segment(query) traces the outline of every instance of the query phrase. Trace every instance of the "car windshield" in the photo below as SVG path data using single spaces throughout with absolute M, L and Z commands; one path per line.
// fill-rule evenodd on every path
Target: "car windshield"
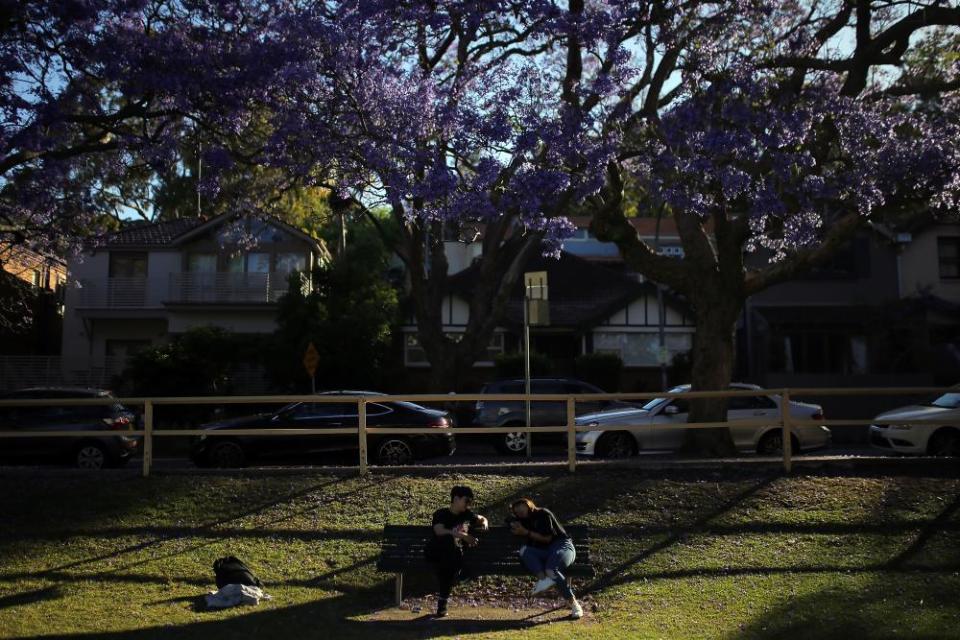
M 673 399 L 671 398 L 656 398 L 644 404 L 642 408 L 643 410 L 652 411 Z M 669 393 L 680 393 L 690 390 L 684 386 L 679 386 L 668 390 Z
M 932 406 L 951 409 L 960 408 L 960 392 L 954 392 L 945 394 L 934 400 L 929 404 Z

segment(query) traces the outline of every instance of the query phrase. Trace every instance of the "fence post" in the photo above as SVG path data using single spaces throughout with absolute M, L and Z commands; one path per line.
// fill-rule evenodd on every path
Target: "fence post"
M 147 399 L 144 403 L 144 433 L 143 456 L 143 477 L 148 477 L 150 473 L 152 465 L 153 441 L 152 442 L 153 420 L 153 402 Z
M 792 440 L 790 398 L 790 394 L 789 389 L 784 389 L 781 398 L 782 445 L 784 470 L 786 474 L 790 474 L 792 469 Z
M 358 415 L 359 457 L 359 471 L 360 475 L 365 475 L 368 471 L 367 439 L 366 428 L 367 426 L 366 403 L 363 398 L 358 401 Z
M 575 438 L 576 434 L 575 427 L 575 399 L 572 397 L 567 397 L 566 414 L 567 420 L 566 424 L 567 434 L 568 460 L 569 471 L 572 473 L 575 472 L 576 464 L 576 442 Z

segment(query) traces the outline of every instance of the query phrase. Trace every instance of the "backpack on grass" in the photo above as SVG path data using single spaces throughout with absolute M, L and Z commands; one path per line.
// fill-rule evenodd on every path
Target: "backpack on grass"
M 218 589 L 230 584 L 237 584 L 250 586 L 263 587 L 262 583 L 245 564 L 244 562 L 234 556 L 228 556 L 217 559 L 213 564 L 216 580 L 216 584 Z

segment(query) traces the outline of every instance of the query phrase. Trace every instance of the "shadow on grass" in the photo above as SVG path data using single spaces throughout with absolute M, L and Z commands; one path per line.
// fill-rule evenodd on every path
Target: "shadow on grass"
M 187 640 L 216 640 L 222 638 L 266 637 L 277 638 L 311 637 L 322 632 L 338 640 L 385 638 L 392 640 L 406 640 L 464 636 L 501 631 L 519 631 L 550 622 L 531 618 L 485 620 L 439 619 L 426 615 L 408 621 L 388 620 L 366 620 L 362 618 L 377 608 L 388 605 L 381 588 L 361 589 L 335 597 L 289 607 L 269 609 L 253 609 L 234 616 L 224 619 L 212 619 L 174 626 L 166 625 L 137 630 L 113 632 L 74 633 L 36 636 L 20 636 L 21 639 L 42 637 L 46 640 L 56 638 L 70 639 L 93 638 L 100 640 L 166 640 L 171 637 Z M 224 614 L 211 612 L 211 616 Z
M 957 606 L 955 597 L 960 580 L 955 576 L 933 581 L 924 576 L 909 578 L 903 574 L 896 574 L 893 581 L 889 572 L 884 571 L 868 576 L 839 576 L 827 587 L 810 594 L 783 599 L 774 607 L 765 611 L 726 636 L 731 639 L 778 640 L 785 638 L 800 640 L 848 640 L 852 638 L 893 638 L 928 639 L 957 637 Z
M 57 586 L 53 586 L 24 592 L 21 592 L 0 597 L 0 609 L 30 604 L 43 601 L 57 599 L 62 597 L 62 590 Z
M 737 493 L 697 519 L 686 527 L 679 527 L 661 541 L 607 570 L 584 588 L 583 593 L 594 593 L 634 578 L 625 575 L 631 568 L 652 556 L 673 546 L 683 541 L 690 529 L 696 530 L 705 528 L 711 521 L 734 509 L 745 500 L 767 487 L 775 480 L 777 476 L 772 476 L 760 480 L 752 484 L 744 490 Z
M 341 478 L 308 487 L 300 491 L 285 495 L 280 498 L 260 504 L 255 507 L 203 525 L 195 528 L 195 535 L 204 532 L 211 534 L 212 540 L 185 550 L 159 556 L 153 556 L 146 560 L 135 562 L 113 571 L 122 571 L 145 563 L 180 555 L 207 545 L 224 536 L 217 527 L 261 513 L 285 503 L 341 482 Z M 145 550 L 176 538 L 176 530 L 168 533 L 157 533 L 158 537 L 107 553 L 92 556 L 37 572 L 34 577 L 41 577 L 76 568 L 95 562 L 100 562 Z M 61 530 L 61 536 L 69 537 L 71 532 Z M 283 519 L 272 521 L 273 525 Z M 358 491 L 373 485 L 372 484 L 357 490 Z M 294 517 L 299 514 L 294 514 L 288 517 Z M 316 505 L 310 508 L 316 509 Z

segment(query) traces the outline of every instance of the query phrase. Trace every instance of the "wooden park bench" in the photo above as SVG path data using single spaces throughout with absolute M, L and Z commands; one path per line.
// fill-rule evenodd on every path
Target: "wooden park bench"
M 432 528 L 428 526 L 385 525 L 381 553 L 377 565 L 378 570 L 396 575 L 395 593 L 397 605 L 402 604 L 403 575 L 412 572 L 432 572 L 432 565 L 425 559 L 424 549 L 432 534 Z M 507 527 L 493 527 L 479 534 L 480 545 L 466 550 L 464 566 L 473 575 L 529 575 L 528 571 L 522 564 L 518 555 L 519 541 Z M 595 575 L 591 560 L 591 544 L 588 526 L 570 525 L 564 528 L 573 540 L 577 552 L 575 562 L 564 573 L 569 577 L 591 577 Z

